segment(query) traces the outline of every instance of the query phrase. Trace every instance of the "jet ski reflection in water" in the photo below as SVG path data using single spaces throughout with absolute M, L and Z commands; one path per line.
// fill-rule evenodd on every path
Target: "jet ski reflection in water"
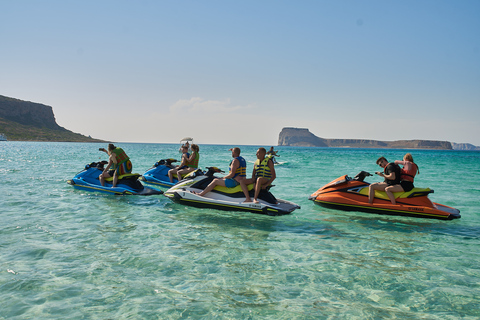
M 369 172 L 362 171 L 353 178 L 344 175 L 332 181 L 319 189 L 308 198 L 317 204 L 324 207 L 348 211 L 359 211 L 371 213 L 394 215 L 451 220 L 451 219 L 461 218 L 460 211 L 454 208 L 433 202 L 428 198 L 428 194 L 435 192 L 429 188 L 414 188 L 408 192 L 400 192 L 394 193 L 397 202 L 394 206 L 384 191 L 375 190 L 375 200 L 373 204 L 369 204 L 368 199 L 370 184 L 364 181 L 365 177 L 372 176 Z
M 194 193 L 199 193 L 205 189 L 215 178 L 214 173 L 224 172 L 216 167 L 208 167 L 205 172 L 199 169 L 187 175 L 184 179 L 163 194 L 175 202 L 191 206 L 205 208 L 209 208 L 232 211 L 244 211 L 275 216 L 280 215 L 288 214 L 301 207 L 294 203 L 280 199 L 276 199 L 269 190 L 270 188 L 260 191 L 258 198 L 259 203 L 248 202 L 244 203 L 246 199 L 240 185 L 233 188 L 229 188 L 221 186 L 217 186 L 210 192 L 204 196 L 200 196 Z M 249 184 L 248 188 L 250 196 L 254 196 L 253 184 Z
M 102 186 L 99 179 L 99 175 L 103 172 L 105 165 L 109 162 L 105 161 L 93 162 L 86 165 L 84 170 L 75 175 L 73 179 L 67 181 L 67 183 L 71 185 L 76 189 L 94 192 L 99 192 L 118 195 L 156 195 L 164 193 L 162 192 L 148 187 L 144 187 L 138 179 L 141 175 L 137 173 L 124 174 L 119 176 L 116 185 L 116 187 L 112 188 L 113 182 L 113 177 L 107 178 L 105 180 L 105 186 Z

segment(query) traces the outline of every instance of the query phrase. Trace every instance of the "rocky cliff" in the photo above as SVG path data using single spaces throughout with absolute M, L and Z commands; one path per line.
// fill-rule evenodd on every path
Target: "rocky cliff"
M 56 130 L 63 128 L 56 123 L 52 107 L 46 105 L 10 98 L 4 96 L 0 96 L 0 117 L 15 122 L 25 125 L 29 125 L 37 127 L 43 127 Z
M 43 104 L 25 101 L 7 97 L 0 95 L 0 132 L 5 134 L 9 140 L 36 141 L 76 141 L 89 142 L 102 141 L 97 139 L 93 139 L 70 131 L 58 125 L 56 122 L 52 107 Z
M 339 147 L 362 148 L 388 148 L 411 149 L 452 149 L 452 144 L 447 141 L 419 140 L 378 141 L 376 140 L 348 139 L 326 139 L 318 137 L 313 134 L 306 128 L 297 128 L 285 127 L 280 133 L 278 143 L 279 146 L 295 146 L 318 147 Z
M 471 151 L 480 151 L 480 147 L 467 143 L 453 143 L 452 141 L 452 146 L 454 150 Z

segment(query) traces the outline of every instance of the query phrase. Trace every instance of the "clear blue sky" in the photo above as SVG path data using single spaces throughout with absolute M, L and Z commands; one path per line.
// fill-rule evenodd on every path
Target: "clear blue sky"
M 302 127 L 323 138 L 350 138 L 384 140 L 429 139 L 480 144 L 480 1 L 385 1 L 89 1 L 0 1 L 0 95 L 52 105 L 58 123 L 70 130 L 106 140 L 129 142 L 177 142 L 185 136 L 193 136 L 198 143 L 276 145 L 282 127 Z

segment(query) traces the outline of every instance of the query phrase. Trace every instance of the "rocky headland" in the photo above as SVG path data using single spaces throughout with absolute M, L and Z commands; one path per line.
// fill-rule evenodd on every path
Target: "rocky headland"
M 102 140 L 91 138 L 68 130 L 58 125 L 56 122 L 52 107 L 43 104 L 25 101 L 7 97 L 0 95 L 0 133 L 4 134 L 12 141 L 54 141 L 77 142 L 102 142 Z
M 465 144 L 453 144 L 447 141 L 423 140 L 410 140 L 384 141 L 357 139 L 326 139 L 318 137 L 305 128 L 300 128 L 284 127 L 279 135 L 278 146 L 293 146 L 316 147 L 331 147 L 366 148 L 386 148 L 409 149 L 437 149 L 450 150 L 455 148 L 453 146 L 460 145 L 466 148 Z M 472 150 L 470 149 L 461 149 L 464 150 Z

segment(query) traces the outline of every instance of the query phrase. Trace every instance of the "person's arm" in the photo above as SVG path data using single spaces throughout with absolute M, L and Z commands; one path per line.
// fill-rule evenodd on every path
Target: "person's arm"
M 117 160 L 116 156 L 113 152 L 111 153 L 110 154 L 110 159 L 112 162 L 113 163 L 117 164 Z
M 179 168 L 180 168 L 186 165 L 186 164 L 188 160 L 187 156 L 185 155 L 187 154 L 182 154 L 182 159 L 180 165 L 176 166 Z
M 193 161 L 194 160 L 196 156 L 196 152 L 195 151 L 191 153 L 189 158 L 187 158 L 187 162 L 189 162 L 189 163 Z
M 226 176 L 223 178 L 228 179 L 233 178 L 235 175 L 235 173 L 238 168 L 240 164 L 238 159 L 234 159 L 232 163 L 231 169 L 230 173 Z
M 103 171 L 104 172 L 108 172 L 110 167 L 111 167 L 112 163 L 113 163 L 111 158 L 110 156 L 108 164 Z
M 268 161 L 268 165 L 270 169 L 271 173 L 271 178 L 267 184 L 267 186 L 271 185 L 272 183 L 276 178 L 276 172 L 275 170 L 273 161 L 270 158 L 270 161 Z
M 404 161 L 399 160 L 395 160 L 394 163 L 398 165 L 402 165 L 405 166 L 406 162 Z
M 392 169 L 390 173 L 387 174 L 383 173 L 380 175 L 389 180 L 395 180 L 396 176 L 395 174 L 395 170 Z M 387 166 L 387 170 L 385 171 L 390 171 Z

